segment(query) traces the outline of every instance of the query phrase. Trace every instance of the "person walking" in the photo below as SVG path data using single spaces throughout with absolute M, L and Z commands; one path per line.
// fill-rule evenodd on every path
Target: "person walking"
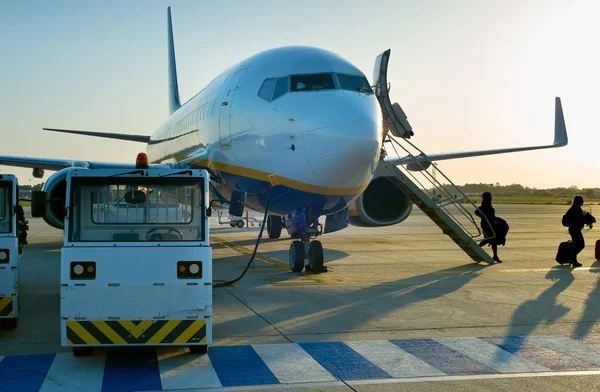
M 573 267 L 579 267 L 583 265 L 578 262 L 577 255 L 584 249 L 585 245 L 584 238 L 582 232 L 583 227 L 587 224 L 591 226 L 595 222 L 595 218 L 590 213 L 584 213 L 582 207 L 584 203 L 584 198 L 579 195 L 574 197 L 573 201 L 571 206 L 563 218 L 563 224 L 568 227 L 568 231 L 571 237 L 572 241 L 571 259 L 570 262 Z
M 481 227 L 485 237 L 495 237 L 488 240 L 484 240 L 479 243 L 480 246 L 491 245 L 493 252 L 493 260 L 498 263 L 502 263 L 498 256 L 498 251 L 497 249 L 498 245 L 505 245 L 508 226 L 505 221 L 495 215 L 495 210 L 492 204 L 492 196 L 490 192 L 484 192 L 482 195 L 482 200 L 481 205 L 475 212 L 476 215 L 481 218 Z

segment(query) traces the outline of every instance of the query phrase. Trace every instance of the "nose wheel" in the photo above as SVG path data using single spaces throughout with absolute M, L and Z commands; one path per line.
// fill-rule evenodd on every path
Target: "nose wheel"
M 320 241 L 312 241 L 308 238 L 304 238 L 300 241 L 293 241 L 289 250 L 289 261 L 290 267 L 293 272 L 302 272 L 303 269 L 310 270 L 314 272 L 322 272 L 323 270 L 324 256 L 323 247 Z

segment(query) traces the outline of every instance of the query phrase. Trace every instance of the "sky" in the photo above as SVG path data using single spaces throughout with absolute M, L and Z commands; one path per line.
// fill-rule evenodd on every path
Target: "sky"
M 82 159 L 100 161 L 133 162 L 137 153 L 144 150 L 144 144 L 41 131 L 46 127 L 143 134 L 151 135 L 168 116 L 166 7 L 171 5 L 181 102 L 193 96 L 224 69 L 260 51 L 286 45 L 311 45 L 336 52 L 360 68 L 372 82 L 374 57 L 388 48 L 392 49 L 388 79 L 391 83 L 391 99 L 401 104 L 416 135 L 410 140 L 427 154 L 544 144 L 553 142 L 554 97 L 561 96 L 570 144 L 563 148 L 439 162 L 439 168 L 457 184 L 472 183 L 520 184 L 538 188 L 566 186 L 600 187 L 600 134 L 596 115 L 600 88 L 600 53 L 598 49 L 600 2 L 593 0 L 503 0 L 404 0 L 202 1 L 17 1 L 0 1 L 0 155 Z M 22 184 L 37 184 L 30 170 L 0 166 L 0 173 L 16 173 Z

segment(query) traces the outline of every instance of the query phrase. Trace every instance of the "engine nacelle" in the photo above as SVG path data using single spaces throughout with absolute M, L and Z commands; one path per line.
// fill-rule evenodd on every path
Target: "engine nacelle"
M 357 215 L 351 217 L 349 223 L 358 226 L 381 226 L 397 224 L 408 218 L 412 210 L 412 200 L 396 186 L 385 177 L 377 177 L 372 180 L 366 190 L 356 199 L 354 208 L 349 208 L 356 211 Z
M 49 201 L 47 211 L 43 218 L 46 223 L 53 227 L 60 229 L 64 229 L 64 221 L 66 209 L 66 194 L 67 186 L 66 181 L 67 175 L 72 168 L 65 168 L 52 175 L 45 184 L 42 190 L 48 194 L 48 199 Z

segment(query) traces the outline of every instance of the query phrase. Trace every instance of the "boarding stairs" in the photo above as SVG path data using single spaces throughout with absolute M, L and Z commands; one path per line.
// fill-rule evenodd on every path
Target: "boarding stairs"
M 406 115 L 398 103 L 392 103 L 389 96 L 390 86 L 387 80 L 388 64 L 391 50 L 387 50 L 376 58 L 374 73 L 374 91 L 382 110 L 384 129 L 384 139 L 382 156 L 374 177 L 385 177 L 401 190 L 418 207 L 475 262 L 495 263 L 490 256 L 474 239 L 479 236 L 479 240 L 491 240 L 495 235 L 484 239 L 483 234 L 471 213 L 477 209 L 474 203 L 445 175 L 439 170 L 437 163 L 429 161 L 424 153 L 407 139 L 414 135 Z M 402 158 L 402 163 L 398 165 L 388 162 L 388 157 L 393 161 L 395 157 Z

